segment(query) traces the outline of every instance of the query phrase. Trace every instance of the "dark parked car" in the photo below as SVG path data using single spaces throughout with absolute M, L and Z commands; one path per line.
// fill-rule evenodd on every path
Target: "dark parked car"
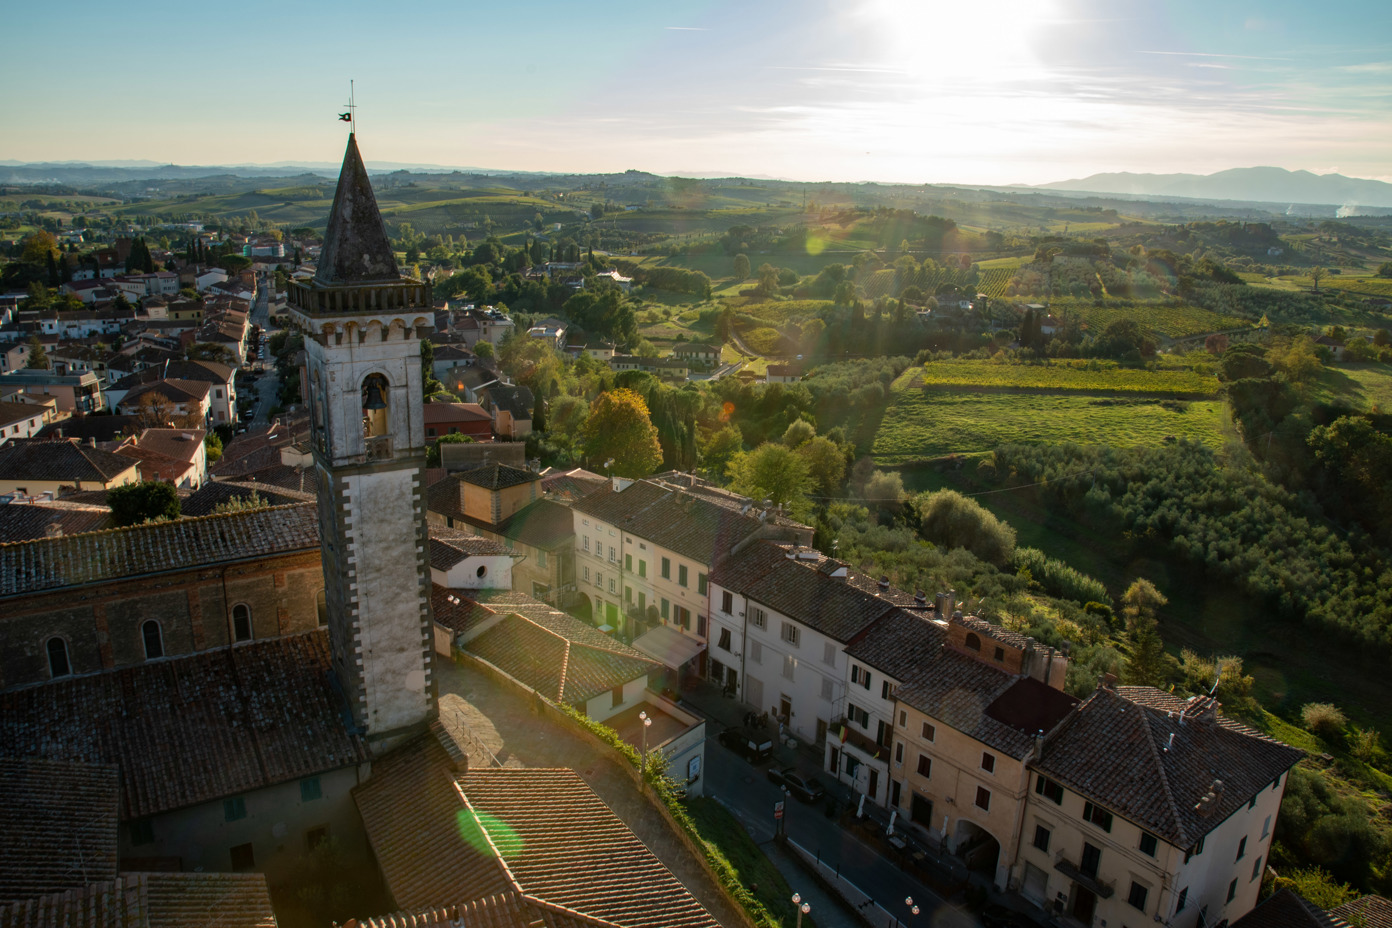
M 794 796 L 803 802 L 810 803 L 819 801 L 825 797 L 825 791 L 817 782 L 806 780 L 792 768 L 786 768 L 781 770 L 774 768 L 767 772 L 768 779 L 772 782 L 785 788 Z
M 719 742 L 727 748 L 753 764 L 762 764 L 772 757 L 773 745 L 772 739 L 762 733 L 752 732 L 742 728 L 730 728 L 721 732 L 718 737 Z

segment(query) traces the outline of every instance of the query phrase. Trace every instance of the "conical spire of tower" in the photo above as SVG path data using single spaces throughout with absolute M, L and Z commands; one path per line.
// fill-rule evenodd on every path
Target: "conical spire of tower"
M 394 282 L 402 278 L 354 135 L 350 133 L 314 281 L 320 284 L 344 284 Z

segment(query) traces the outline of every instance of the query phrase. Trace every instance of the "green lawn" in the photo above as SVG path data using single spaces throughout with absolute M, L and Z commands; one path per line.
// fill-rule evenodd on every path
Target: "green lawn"
M 1172 436 L 1219 447 L 1226 442 L 1227 414 L 1221 401 L 1201 401 L 1182 404 L 1183 412 L 1145 400 L 1115 400 L 1051 394 L 991 394 L 913 389 L 895 392 L 873 442 L 872 454 L 879 465 L 891 465 L 955 454 L 983 454 L 1004 443 L 1055 444 L 1065 442 L 1127 446 L 1157 444 Z
M 688 799 L 684 804 L 703 840 L 717 849 L 729 862 L 739 876 L 740 883 L 746 887 L 757 884 L 758 889 L 754 897 L 765 906 L 771 914 L 785 911 L 791 907 L 788 901 L 794 892 L 781 873 L 763 852 L 736 818 L 716 800 L 708 798 Z M 816 925 L 811 917 L 804 917 L 801 923 L 805 926 Z
M 1213 396 L 1218 392 L 1219 383 L 1216 377 L 1184 368 L 1153 370 L 1121 367 L 1109 362 L 1056 362 L 1017 364 L 975 360 L 936 361 L 923 366 L 917 379 L 906 382 L 912 385 L 936 387 L 981 387 L 995 389 L 1020 389 L 1058 391 L 1081 391 L 1164 396 L 1179 394 Z
M 1360 410 L 1369 411 L 1377 406 L 1382 412 L 1392 411 L 1392 366 L 1378 363 L 1341 363 L 1326 365 L 1313 389 L 1313 397 L 1320 401 L 1345 404 Z

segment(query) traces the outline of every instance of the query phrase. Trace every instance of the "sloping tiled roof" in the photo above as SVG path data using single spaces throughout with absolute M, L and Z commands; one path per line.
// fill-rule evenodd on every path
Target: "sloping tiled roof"
M 99 442 L 116 440 L 124 436 L 138 434 L 140 427 L 139 417 L 130 415 L 95 415 L 91 416 L 74 416 L 47 424 L 37 433 L 36 437 L 52 439 L 60 437 L 83 439 L 91 438 Z
M 0 755 L 111 764 L 120 767 L 121 818 L 131 820 L 355 764 L 368 758 L 363 742 L 345 728 L 346 709 L 329 680 L 333 676 L 327 632 L 321 630 L 121 668 L 93 675 L 66 678 L 0 694 Z
M 567 912 L 516 892 L 510 891 L 473 900 L 465 903 L 413 913 L 403 912 L 357 920 L 355 927 L 350 922 L 345 928 L 469 928 L 586 928 L 590 926 L 607 926 L 605 923 Z
M 45 414 L 44 407 L 33 404 L 4 401 L 0 401 L 0 426 L 8 426 L 18 422 L 22 422 L 32 419 L 42 419 Z
M 1392 901 L 1379 895 L 1367 895 L 1345 903 L 1331 910 L 1329 914 L 1350 924 L 1356 924 L 1360 928 L 1392 928 Z
M 122 407 L 133 408 L 144 395 L 160 395 L 170 402 L 176 404 L 202 400 L 207 397 L 211 389 L 211 385 L 204 381 L 198 381 L 178 379 L 164 379 L 140 385 L 131 390 L 119 401 Z
M 529 895 L 626 928 L 717 928 L 717 923 L 674 876 L 613 813 L 574 771 L 563 769 L 500 769 L 474 769 L 459 782 L 464 801 L 492 845 L 503 852 L 502 861 L 519 889 Z
M 433 569 L 447 570 L 472 556 L 505 556 L 510 553 L 506 547 L 499 543 L 470 533 L 432 523 L 429 527 L 430 553 L 430 562 Z
M 752 601 L 768 607 L 838 641 L 848 642 L 878 619 L 900 609 L 897 605 L 787 557 L 785 550 L 768 542 L 756 542 L 717 566 L 712 575 L 712 582 L 746 596 Z
M 71 535 L 111 528 L 111 516 L 108 510 L 92 508 L 60 508 L 43 505 L 12 504 L 0 506 L 0 544 L 44 538 L 52 535 Z
M 0 908 L 0 928 L 208 928 L 276 928 L 265 876 L 257 873 L 154 873 L 125 873 L 112 880 L 91 883 L 82 888 Z
M 908 680 L 919 667 L 936 658 L 946 638 L 945 631 L 925 616 L 912 614 L 902 610 L 891 610 L 857 635 L 845 649 L 848 656 L 900 681 Z
M 552 613 L 547 616 L 529 617 L 514 613 L 464 645 L 468 651 L 556 702 L 566 702 L 583 709 L 586 700 L 645 675 L 660 672 L 662 666 L 634 649 L 612 639 L 577 619 L 561 613 Z
M 572 501 L 584 497 L 609 481 L 603 476 L 578 467 L 568 471 L 548 473 L 542 476 L 543 491 L 550 497 L 560 500 Z
M 36 438 L 24 439 L 15 438 L 0 447 L 0 479 L 13 480 L 76 480 L 105 482 L 136 466 L 134 462 L 122 456 L 71 441 L 54 441 Z
M 543 549 L 550 549 L 562 544 L 568 544 L 574 535 L 574 525 L 572 513 L 568 507 L 550 500 L 538 499 L 492 528 L 498 534 L 530 546 Z
M 117 872 L 118 771 L 116 767 L 47 759 L 4 757 L 0 763 L 0 905 L 81 887 L 85 882 L 114 879 Z
M 0 597 L 16 595 L 150 573 L 319 548 L 317 512 L 313 504 L 303 503 L 248 512 L 223 514 L 122 528 L 86 534 L 0 545 Z
M 427 426 L 442 423 L 462 421 L 473 421 L 492 422 L 492 417 L 481 406 L 475 403 L 451 402 L 443 403 L 427 403 L 423 405 L 424 422 Z
M 369 840 L 395 902 L 410 912 L 447 904 L 452 900 L 467 900 L 503 893 L 511 888 L 492 854 L 480 843 L 466 839 L 462 826 L 465 813 L 453 780 L 457 772 L 449 755 L 434 734 L 427 734 L 375 761 L 370 778 L 352 791 Z
M 703 564 L 713 564 L 736 544 L 754 534 L 761 527 L 758 519 L 673 486 L 642 479 L 617 492 L 607 483 L 573 504 L 575 510 Z
M 1047 745 L 1037 769 L 1092 800 L 1181 848 L 1188 848 L 1261 790 L 1266 789 L 1304 756 L 1302 752 L 1216 713 L 1216 703 L 1208 698 L 1184 700 L 1148 687 L 1123 687 L 1115 691 L 1101 686 L 1079 707 Z M 1217 781 L 1221 781 L 1221 791 L 1205 806 L 1202 801 Z
M 534 397 L 530 389 L 524 386 L 517 385 L 495 384 L 487 388 L 487 395 L 490 403 L 493 407 L 507 411 L 517 420 L 531 420 L 534 406 Z
M 502 464 L 491 464 L 461 472 L 456 475 L 459 480 L 482 488 L 496 490 L 524 484 L 539 480 L 538 476 L 531 471 Z
M 1000 643 L 1024 650 L 1030 644 L 1030 638 L 1022 634 L 988 622 L 976 616 L 967 615 L 953 621 L 959 623 L 970 630 Z
M 167 456 L 191 463 L 197 456 L 199 448 L 205 440 L 207 433 L 205 429 L 181 429 L 149 428 L 142 432 L 136 442 L 136 447 L 143 451 L 148 449 Z
M 1282 889 L 1272 895 L 1234 923 L 1232 928 L 1348 928 L 1348 921 L 1315 905 L 1289 889 Z M 1366 928 L 1383 928 L 1387 927 L 1369 924 Z
M 314 501 L 313 493 L 302 493 L 292 490 L 283 489 L 273 484 L 266 484 L 245 482 L 209 481 L 181 502 L 181 513 L 186 517 L 211 515 L 215 508 L 232 500 L 249 500 L 254 495 L 262 499 L 265 506 L 281 506 Z

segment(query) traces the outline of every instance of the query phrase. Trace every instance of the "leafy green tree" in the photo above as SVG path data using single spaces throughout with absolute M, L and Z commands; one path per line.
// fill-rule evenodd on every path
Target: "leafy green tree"
M 1122 596 L 1123 611 L 1127 624 L 1125 647 L 1126 660 L 1125 677 L 1127 683 L 1135 685 L 1161 686 L 1168 676 L 1169 665 L 1159 631 L 1157 613 L 1168 601 L 1148 579 L 1138 577 Z
M 44 347 L 36 334 L 29 339 L 29 353 L 26 366 L 31 369 L 38 369 L 47 370 L 52 366 Z
M 807 461 L 794 451 L 779 443 L 766 442 L 754 450 L 735 454 L 727 467 L 733 490 L 757 501 L 768 499 L 775 505 L 782 505 L 795 515 L 802 516 L 811 510 L 806 496 L 812 485 Z
M 783 434 L 781 441 L 785 446 L 795 449 L 805 444 L 816 437 L 816 426 L 804 419 L 798 419 L 791 422 Z
M 492 360 L 495 356 L 495 349 L 492 343 L 484 341 L 480 341 L 474 345 L 472 350 L 477 357 L 482 360 Z
M 741 253 L 736 255 L 733 262 L 733 274 L 736 280 L 741 281 L 748 279 L 751 273 L 751 264 L 747 255 Z
M 56 259 L 60 253 L 56 237 L 50 232 L 41 229 L 25 237 L 21 244 L 20 261 L 45 267 L 50 258 Z
M 633 478 L 644 477 L 651 473 L 662 463 L 663 457 L 657 429 L 652 423 L 648 406 L 639 394 L 626 388 L 617 388 L 598 395 L 591 404 L 590 413 L 583 430 L 585 449 L 592 466 L 607 467 L 607 473 Z
M 758 270 L 758 289 L 760 293 L 766 296 L 777 291 L 778 287 L 778 268 L 768 263 L 763 263 Z
M 224 447 L 221 439 L 217 433 L 209 431 L 205 439 L 205 453 L 207 462 L 210 466 L 216 463 L 222 455 Z
M 1392 262 L 1385 262 L 1379 266 L 1376 272 L 1376 276 L 1383 278 L 1392 278 Z
M 532 416 L 532 430 L 538 432 L 543 432 L 547 431 L 546 408 L 546 403 L 542 391 L 536 391 L 534 394 L 534 406 Z
M 172 484 L 156 481 L 145 481 L 114 488 L 108 492 L 107 499 L 116 526 L 129 526 L 155 520 L 172 520 L 180 518 L 181 506 L 177 491 Z
M 1016 541 L 1016 531 L 975 501 L 953 490 L 919 494 L 913 504 L 920 522 L 920 531 L 925 539 L 948 548 L 965 548 L 980 559 L 999 566 L 1009 565 L 1013 557 Z
M 705 472 L 719 479 L 724 479 L 727 473 L 728 465 L 733 456 L 743 450 L 743 438 L 738 428 L 728 424 L 719 430 L 713 433 L 706 439 L 701 448 L 700 458 L 701 466 Z
M 217 266 L 228 272 L 229 275 L 233 276 L 237 275 L 240 271 L 250 267 L 252 263 L 251 259 L 241 255 L 231 254 L 223 256 L 216 261 Z
M 1283 869 L 1274 881 L 1274 890 L 1290 889 L 1305 900 L 1325 910 L 1333 909 L 1358 897 L 1359 893 L 1346 883 L 1340 883 L 1326 871 L 1318 867 L 1306 869 Z
M 816 491 L 822 496 L 828 498 L 836 495 L 845 476 L 846 466 L 846 454 L 836 442 L 825 436 L 817 436 L 797 447 L 797 451 L 805 460 Z
M 1314 290 L 1318 293 L 1320 281 L 1325 277 L 1327 273 L 1326 269 L 1321 266 L 1317 266 L 1310 269 L 1309 274 L 1314 286 Z

